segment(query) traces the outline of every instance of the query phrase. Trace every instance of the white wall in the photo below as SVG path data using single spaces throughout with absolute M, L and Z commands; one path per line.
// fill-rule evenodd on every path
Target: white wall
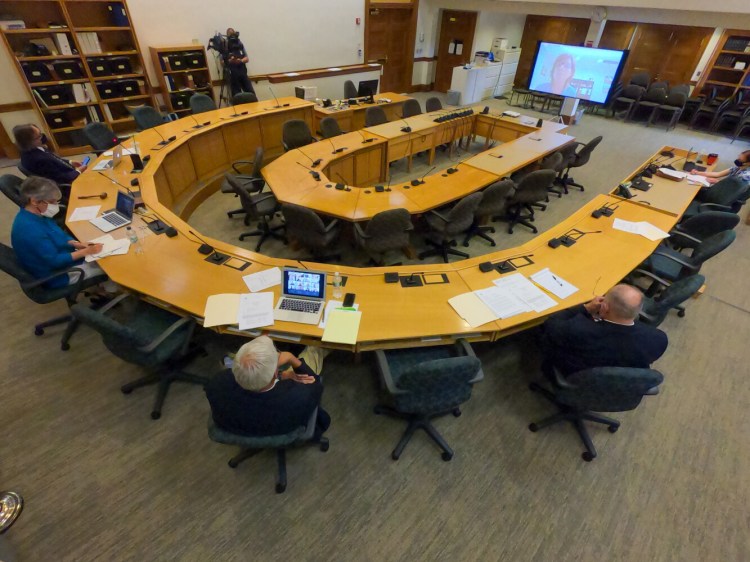
M 507 38 L 509 46 L 519 46 L 523 32 L 526 16 L 525 14 L 519 14 L 488 11 L 481 11 L 478 16 L 473 48 L 472 54 L 478 50 L 489 51 L 495 38 L 500 37 Z

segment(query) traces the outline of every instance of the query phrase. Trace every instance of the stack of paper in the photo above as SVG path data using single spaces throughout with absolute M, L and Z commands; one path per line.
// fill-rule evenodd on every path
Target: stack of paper
M 84 257 L 86 262 L 92 262 L 108 256 L 119 255 L 123 255 L 128 253 L 131 243 L 127 238 L 115 240 L 110 234 L 105 235 L 90 241 L 90 243 L 97 243 L 102 244 L 103 248 L 99 253 Z
M 97 217 L 100 209 L 102 205 L 94 205 L 92 206 L 85 206 L 76 208 L 68 219 L 68 222 L 87 221 Z
M 578 291 L 579 289 L 565 280 L 551 272 L 549 268 L 546 268 L 532 275 L 531 274 L 531 279 L 536 283 L 559 298 L 564 299 Z
M 454 309 L 467 323 L 472 328 L 480 326 L 488 322 L 494 321 L 497 317 L 491 309 L 482 301 L 478 295 L 473 292 L 469 292 L 451 298 L 448 302 Z
M 334 300 L 327 301 L 325 309 L 321 317 L 321 319 L 318 325 L 319 327 L 324 329 L 331 312 L 336 309 L 343 307 L 343 301 Z M 359 307 L 359 303 L 355 303 L 352 308 L 358 311 Z
M 702 186 L 703 187 L 707 187 L 711 185 L 707 178 L 704 176 L 695 175 L 691 174 L 687 174 L 687 181 L 690 183 Z
M 499 318 L 503 319 L 527 312 L 541 312 L 557 305 L 556 301 L 532 283 L 519 272 L 494 281 L 494 287 L 475 291 L 480 300 Z
M 646 221 L 634 222 L 615 218 L 613 224 L 613 229 L 636 234 L 638 234 L 652 241 L 657 241 L 669 237 L 669 233 L 666 232 Z
M 338 343 L 353 345 L 356 343 L 362 312 L 346 310 L 338 308 L 331 311 L 329 315 L 323 335 L 321 339 L 325 342 Z
M 250 291 L 256 293 L 268 288 L 281 284 L 281 271 L 278 267 L 274 267 L 262 271 L 244 276 L 243 279 Z
M 204 313 L 204 327 L 238 324 L 240 330 L 245 330 L 272 325 L 274 321 L 273 312 L 273 293 L 245 294 L 220 294 L 208 296 Z

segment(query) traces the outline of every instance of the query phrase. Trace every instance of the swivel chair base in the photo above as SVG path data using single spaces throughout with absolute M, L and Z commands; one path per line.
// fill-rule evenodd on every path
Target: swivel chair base
M 584 422 L 586 420 L 607 425 L 609 433 L 614 433 L 620 428 L 620 422 L 612 418 L 588 411 L 577 410 L 561 403 L 557 401 L 553 393 L 536 383 L 530 383 L 529 388 L 533 391 L 539 393 L 559 408 L 559 412 L 538 422 L 532 423 L 528 426 L 530 431 L 535 432 L 545 427 L 552 425 L 561 421 L 569 421 L 576 429 L 586 449 L 582 455 L 583 461 L 590 462 L 598 455 Z
M 65 330 L 61 339 L 61 350 L 66 351 L 70 349 L 69 341 L 76 330 L 78 326 L 78 322 L 73 319 L 72 315 L 68 314 L 68 315 L 59 316 L 35 325 L 34 330 L 34 334 L 37 336 L 42 336 L 45 332 L 45 328 L 67 323 Z
M 514 227 L 518 224 L 522 225 L 532 230 L 532 232 L 536 234 L 538 230 L 532 223 L 535 219 L 533 208 L 530 205 L 525 204 L 515 206 L 515 208 L 511 209 L 507 215 L 493 217 L 493 221 L 504 221 L 509 223 L 508 229 L 508 233 L 512 235 Z M 523 209 L 529 210 L 529 214 L 523 216 L 521 213 Z
M 473 237 L 477 236 L 489 242 L 492 247 L 496 246 L 496 242 L 486 233 L 489 232 L 495 234 L 495 228 L 491 226 L 487 225 L 479 225 L 474 222 L 470 228 L 463 242 L 464 247 L 468 247 L 470 241 Z
M 453 458 L 454 452 L 440 434 L 430 422 L 430 419 L 452 413 L 456 418 L 461 415 L 461 410 L 457 407 L 447 411 L 428 415 L 403 413 L 385 406 L 378 405 L 374 409 L 375 415 L 386 415 L 390 417 L 407 420 L 408 425 L 402 437 L 390 456 L 394 460 L 398 460 L 406 446 L 417 429 L 423 429 L 432 440 L 442 449 L 441 459 L 447 462 Z
M 246 237 L 257 236 L 261 236 L 254 251 L 259 252 L 263 243 L 269 238 L 272 238 L 283 241 L 286 245 L 287 242 L 286 237 L 282 234 L 278 234 L 279 231 L 283 231 L 285 228 L 284 224 L 274 227 L 270 226 L 267 221 L 260 221 L 258 224 L 258 228 L 252 231 L 240 234 L 239 240 L 243 242 Z
M 429 240 L 426 242 L 435 248 L 419 253 L 418 258 L 422 260 L 427 257 L 438 255 L 442 256 L 445 263 L 449 263 L 449 255 L 453 255 L 465 258 L 470 257 L 467 253 L 453 249 L 456 244 L 455 240 L 439 243 Z

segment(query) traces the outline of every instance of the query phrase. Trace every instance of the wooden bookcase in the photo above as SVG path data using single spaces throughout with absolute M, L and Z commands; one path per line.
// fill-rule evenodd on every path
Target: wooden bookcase
M 155 71 L 158 77 L 165 104 L 169 112 L 179 113 L 190 112 L 189 98 L 196 93 L 206 94 L 216 101 L 209 71 L 206 50 L 201 46 L 191 45 L 189 46 L 149 47 Z
M 101 121 L 117 132 L 133 131 L 135 127 L 128 107 L 155 103 L 125 0 L 4 0 L 2 4 L 3 14 L 12 18 L 16 23 L 3 21 L 2 38 L 16 64 L 17 70 L 27 87 L 40 119 L 40 126 L 45 127 L 53 147 L 59 154 L 66 155 L 91 151 L 81 129 L 89 122 Z
M 712 88 L 717 88 L 717 98 L 722 99 L 733 96 L 738 90 L 745 90 L 745 94 L 750 94 L 750 31 L 744 30 L 729 29 L 724 31 L 710 60 L 696 88 L 697 93 L 705 94 Z M 741 66 L 744 62 L 744 68 L 735 68 L 736 65 Z

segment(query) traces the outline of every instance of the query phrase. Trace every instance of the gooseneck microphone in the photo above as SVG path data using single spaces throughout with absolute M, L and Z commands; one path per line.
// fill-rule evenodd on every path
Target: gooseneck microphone
M 406 120 L 403 115 L 399 116 L 399 117 L 405 124 L 405 126 L 400 129 L 402 133 L 403 132 L 407 133 L 412 132 L 412 128 L 411 128 Z
M 364 134 L 361 130 L 357 130 L 357 131 L 363 139 L 362 144 L 373 142 L 375 139 L 374 137 L 368 138 L 366 138 Z
M 199 240 L 202 244 L 198 247 L 198 252 L 204 255 L 210 254 L 214 251 L 214 247 L 209 244 L 199 236 L 192 230 L 188 230 L 189 233 Z
M 351 189 L 347 187 L 347 181 L 339 172 L 335 172 L 336 176 L 338 176 L 340 180 L 341 179 L 343 183 L 337 183 L 335 186 L 336 189 L 341 190 L 345 189 L 348 191 Z
M 316 181 L 320 181 L 320 173 L 315 170 L 309 168 L 305 166 L 301 163 L 297 161 L 296 163 L 302 167 L 309 171 L 312 176 Z
M 437 167 L 435 166 L 429 170 L 419 179 L 411 180 L 411 184 L 412 186 L 416 186 L 421 185 L 425 183 L 424 178 Z
M 176 135 L 166 138 L 158 131 L 156 127 L 150 129 L 157 134 L 162 140 L 151 148 L 152 151 L 165 146 L 176 139 Z M 148 157 L 144 157 L 144 164 L 146 159 Z
M 446 171 L 447 174 L 452 174 L 458 172 L 458 166 L 464 163 L 467 159 L 471 157 L 472 156 L 467 156 L 469 157 L 465 158 L 456 164 L 455 166 L 447 168 Z
M 199 123 L 195 116 L 191 114 L 191 115 L 188 116 L 191 117 L 195 123 L 195 125 L 191 128 L 195 129 L 199 129 L 202 128 L 211 124 L 210 120 L 204 123 Z
M 130 188 L 123 184 L 117 181 L 108 175 L 103 172 L 97 169 L 97 173 L 104 177 L 113 183 L 121 187 L 127 191 L 130 195 L 134 197 L 134 195 Z
M 278 109 L 282 107 L 287 107 L 291 104 L 288 103 L 281 105 L 273 90 L 271 86 L 269 84 L 268 88 L 272 95 L 277 105 L 271 108 L 265 108 L 268 109 Z
M 318 166 L 322 161 L 322 159 L 318 159 L 314 160 L 308 155 L 303 151 L 301 147 L 299 147 L 296 149 L 303 154 L 311 163 L 311 167 L 314 168 Z
M 340 153 L 346 150 L 348 148 L 346 147 L 342 147 L 336 148 L 336 147 L 332 139 L 333 138 L 328 139 L 333 149 L 332 154 L 335 154 Z

